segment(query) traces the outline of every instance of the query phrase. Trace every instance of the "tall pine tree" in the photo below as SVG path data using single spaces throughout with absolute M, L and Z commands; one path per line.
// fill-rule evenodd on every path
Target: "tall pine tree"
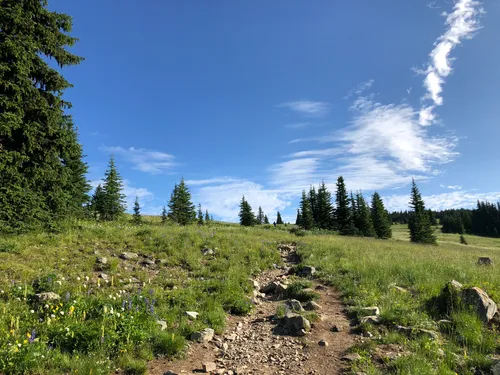
M 334 211 L 332 203 L 332 199 L 331 194 L 323 181 L 319 187 L 316 197 L 316 206 L 317 216 L 315 220 L 318 227 L 322 229 L 328 229 L 330 230 L 334 228 Z
M 91 202 L 91 206 L 90 206 L 92 214 L 93 214 L 94 218 L 99 219 L 99 218 L 101 214 L 104 210 L 104 206 L 105 194 L 103 189 L 102 188 L 101 184 L 99 184 L 96 188 L 92 197 Z
M 140 206 L 138 196 L 136 196 L 133 209 L 132 222 L 133 224 L 138 225 L 142 223 L 142 216 L 140 212 Z
M 425 205 L 418 188 L 414 180 L 412 180 L 411 198 L 410 203 L 411 210 L 408 225 L 410 233 L 410 239 L 412 242 L 432 244 L 436 244 L 436 238 L 433 233 L 434 232 L 429 219 L 429 215 L 425 208 Z
M 392 237 L 392 233 L 390 217 L 385 208 L 382 200 L 379 194 L 375 192 L 372 197 L 371 208 L 371 215 L 376 237 L 382 239 L 387 239 Z
M 199 204 L 198 207 L 198 225 L 202 225 L 204 224 L 204 220 L 203 213 L 201 208 L 201 204 Z
M 205 221 L 206 223 L 210 222 L 210 218 L 209 214 L 208 209 L 206 209 L 205 214 Z
M 167 220 L 167 211 L 165 206 L 164 205 L 162 210 L 161 217 L 161 222 L 162 224 L 166 224 Z
M 264 224 L 264 213 L 261 207 L 262 206 L 259 206 L 256 221 L 257 224 L 260 225 Z
M 276 223 L 277 225 L 284 224 L 283 220 L 282 219 L 280 212 L 278 210 L 277 215 Z
M 252 226 L 254 225 L 256 220 L 254 214 L 250 205 L 246 200 L 244 196 L 243 196 L 241 201 L 240 204 L 240 213 L 239 211 L 240 224 L 244 226 Z
M 302 214 L 301 223 L 301 225 L 304 229 L 309 230 L 313 228 L 314 226 L 314 221 L 312 211 L 310 204 L 310 200 L 307 195 L 305 191 L 303 191 L 302 194 L 301 202 L 301 206 L 300 210 Z
M 318 225 L 319 220 L 318 199 L 318 195 L 314 186 L 311 186 L 309 192 L 308 196 L 310 203 L 311 210 L 313 219 L 313 227 L 319 226 Z
M 123 181 L 116 168 L 113 155 L 110 158 L 108 169 L 105 174 L 104 185 L 103 183 L 104 200 L 101 212 L 99 214 L 100 219 L 110 221 L 117 220 L 124 213 L 126 208 L 125 195 L 122 193 L 123 189 Z
M 342 176 L 340 176 L 337 181 L 336 204 L 336 221 L 337 227 L 341 234 L 348 235 L 352 235 L 355 230 L 353 222 L 352 214 L 350 206 L 350 201 L 347 192 L 344 180 Z
M 297 209 L 297 215 L 295 225 L 300 226 L 302 226 L 302 215 L 299 209 Z
M 264 217 L 264 224 L 270 224 L 269 220 L 266 214 Z
M 89 188 L 85 178 L 87 166 L 82 162 L 82 151 L 77 138 L 77 134 L 70 117 L 64 115 L 64 110 L 72 105 L 63 99 L 63 92 L 72 85 L 60 74 L 60 68 L 79 64 L 83 59 L 67 51 L 78 40 L 68 35 L 72 28 L 71 16 L 47 10 L 47 1 L 35 0 L 2 0 L 0 7 L 0 194 L 0 229 L 25 229 L 42 224 L 49 224 L 57 219 L 82 212 Z M 47 62 L 52 59 L 58 64 L 57 69 Z
M 357 229 L 359 234 L 365 237 L 375 237 L 375 232 L 370 210 L 361 192 L 357 192 L 355 200 L 355 213 L 356 211 L 355 220 L 355 225 Z
M 180 183 L 175 185 L 170 200 L 168 204 L 169 208 L 169 216 L 174 222 L 184 226 L 193 223 L 196 219 L 196 213 L 195 206 L 191 200 L 191 195 L 189 189 L 185 183 L 184 178 L 181 178 Z

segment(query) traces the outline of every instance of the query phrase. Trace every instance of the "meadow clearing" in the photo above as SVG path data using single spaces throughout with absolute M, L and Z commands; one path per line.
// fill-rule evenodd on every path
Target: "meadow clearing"
M 352 365 L 352 372 L 410 374 L 473 374 L 490 371 L 499 343 L 495 328 L 485 326 L 473 312 L 463 310 L 444 316 L 435 311 L 433 303 L 447 282 L 454 279 L 468 286 L 480 286 L 494 301 L 500 301 L 500 275 L 495 267 L 477 266 L 478 256 L 488 256 L 497 264 L 500 240 L 467 236 L 468 246 L 459 244 L 459 235 L 438 235 L 439 246 L 416 245 L 403 240 L 405 233 L 403 226 L 393 226 L 395 240 L 366 239 L 327 234 L 308 234 L 299 237 L 287 232 L 291 227 L 245 227 L 218 223 L 202 226 L 179 227 L 148 220 L 147 224 L 135 226 L 125 222 L 115 223 L 75 222 L 57 234 L 39 232 L 0 237 L 0 374 L 55 374 L 59 373 L 108 374 L 118 369 L 124 374 L 145 374 L 147 362 L 156 357 L 174 358 L 183 355 L 191 333 L 210 326 L 219 334 L 224 331 L 227 314 L 245 315 L 252 311 L 250 278 L 281 262 L 277 244 L 295 242 L 303 264 L 312 265 L 318 269 L 317 277 L 340 290 L 354 325 L 362 314 L 362 307 L 379 306 L 381 323 L 353 326 L 353 333 L 371 335 L 350 350 L 361 355 Z M 402 355 L 396 358 L 382 358 L 382 362 L 373 359 L 377 345 L 397 344 L 404 348 Z M 438 339 L 401 333 L 394 329 L 398 325 L 435 331 Z M 55 292 L 58 298 L 39 301 L 36 294 Z M 195 319 L 187 315 L 188 310 L 200 313 Z M 437 324 L 440 319 L 449 319 L 448 325 Z M 206 248 L 212 249 L 214 254 L 202 252 Z

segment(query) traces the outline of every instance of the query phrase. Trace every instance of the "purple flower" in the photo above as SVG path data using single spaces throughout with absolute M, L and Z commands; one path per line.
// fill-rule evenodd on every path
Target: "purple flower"
M 65 301 L 68 302 L 70 298 L 70 292 L 66 292 L 65 297 Z
M 154 292 L 153 289 L 150 289 L 149 292 L 150 295 L 152 296 Z
M 36 332 L 34 328 L 31 333 L 31 335 L 29 339 L 28 339 L 30 343 L 33 343 L 35 341 L 36 337 Z

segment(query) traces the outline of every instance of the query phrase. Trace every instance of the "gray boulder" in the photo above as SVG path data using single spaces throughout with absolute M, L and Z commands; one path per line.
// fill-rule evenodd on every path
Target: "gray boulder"
M 285 327 L 294 334 L 299 334 L 303 330 L 307 333 L 311 328 L 311 324 L 307 319 L 300 315 L 293 313 L 288 312 L 283 319 L 283 323 Z
M 492 259 L 488 257 L 479 257 L 478 260 L 477 264 L 480 265 L 488 266 L 492 266 L 494 264 Z
M 60 299 L 60 296 L 57 294 L 53 292 L 42 292 L 44 293 L 39 293 L 34 295 L 34 299 L 39 302 L 42 302 L 55 301 Z
M 186 311 L 185 314 L 187 316 L 191 319 L 197 319 L 197 318 L 199 314 L 198 312 L 192 311 Z
M 314 301 L 308 301 L 304 306 L 305 309 L 311 311 L 315 311 L 323 309 L 321 308 L 323 307 Z
M 361 313 L 372 316 L 376 316 L 380 315 L 380 310 L 379 308 L 375 306 L 370 306 L 372 307 L 365 307 L 360 309 Z
M 298 300 L 292 299 L 285 302 L 284 303 L 285 308 L 287 311 L 296 312 L 301 312 L 305 311 L 301 304 Z
M 313 276 L 316 272 L 316 271 L 315 267 L 306 265 L 306 266 L 303 267 L 300 272 L 300 276 L 307 277 Z
M 461 294 L 464 304 L 468 305 L 473 307 L 481 319 L 485 322 L 489 322 L 494 316 L 497 311 L 497 306 L 495 302 L 481 289 L 477 287 L 471 287 L 463 290 Z
M 196 341 L 201 343 L 205 343 L 210 341 L 213 339 L 214 335 L 214 330 L 210 328 L 206 328 L 201 331 L 197 332 L 193 332 L 191 335 L 191 340 Z
M 138 254 L 131 252 L 122 252 L 119 257 L 124 260 L 135 260 L 139 258 Z

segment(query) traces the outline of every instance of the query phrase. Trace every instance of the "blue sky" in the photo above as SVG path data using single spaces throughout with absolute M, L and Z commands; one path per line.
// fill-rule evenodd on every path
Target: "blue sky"
M 336 178 L 343 174 L 349 190 L 361 189 L 367 196 L 375 189 L 381 193 L 389 209 L 406 209 L 411 178 L 416 177 L 428 206 L 434 209 L 473 205 L 476 199 L 500 199 L 498 139 L 500 135 L 500 51 L 498 47 L 500 0 L 416 1 L 381 1 L 273 0 L 235 1 L 227 0 L 152 1 L 50 0 L 49 8 L 74 16 L 73 35 L 81 39 L 72 51 L 87 58 L 81 65 L 62 70 L 74 87 L 64 94 L 73 104 L 72 111 L 90 167 L 89 178 L 95 184 L 104 174 L 110 153 L 114 153 L 131 203 L 137 193 L 146 213 L 159 213 L 168 200 L 174 184 L 184 175 L 195 199 L 219 219 L 236 220 L 240 198 L 244 193 L 255 210 L 260 204 L 272 220 L 279 209 L 286 220 L 294 220 L 300 190 L 324 180 L 333 191 Z

